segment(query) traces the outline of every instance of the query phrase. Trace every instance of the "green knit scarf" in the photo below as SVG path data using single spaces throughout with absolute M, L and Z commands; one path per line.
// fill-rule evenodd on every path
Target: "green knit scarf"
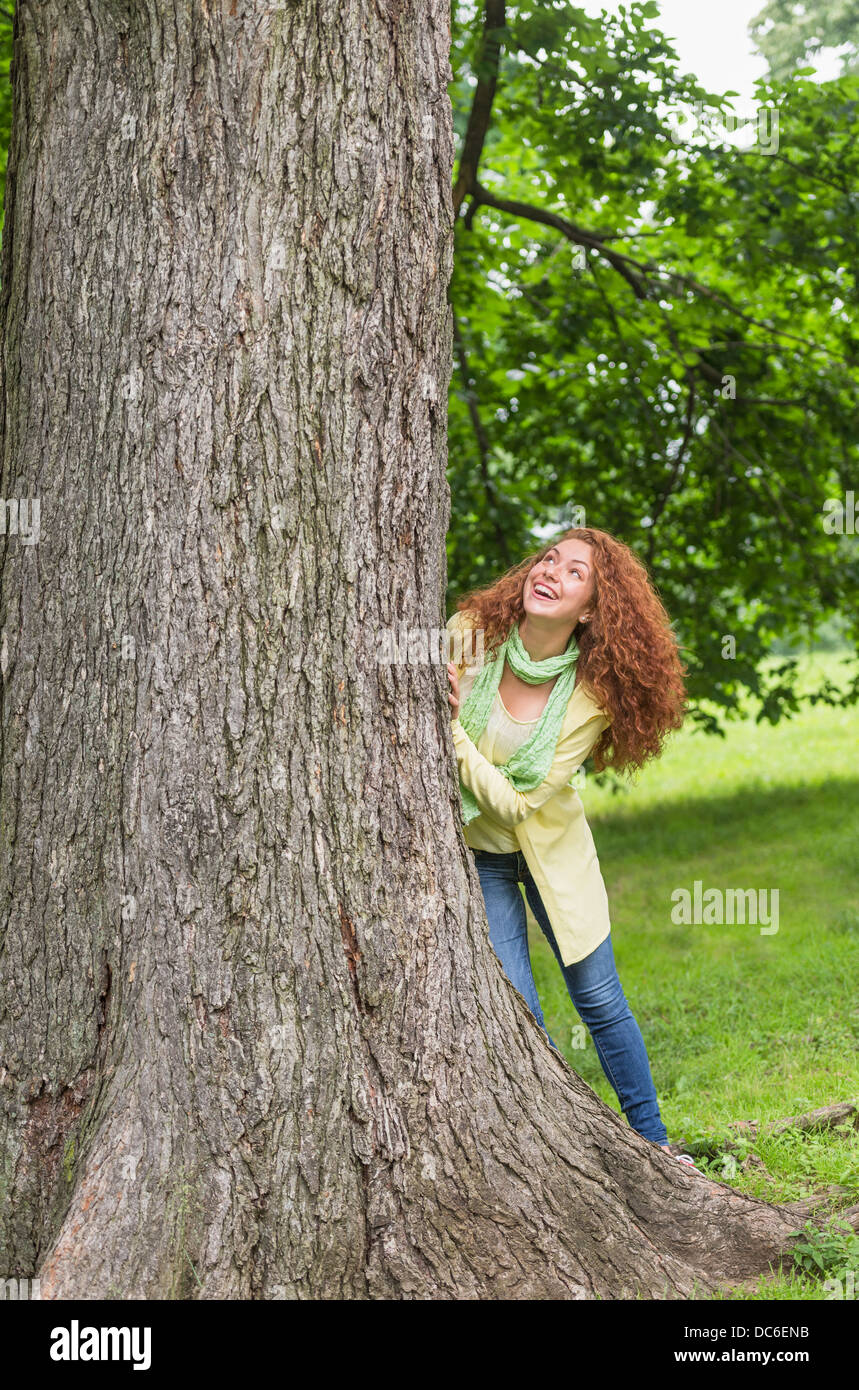
M 545 780 L 553 761 L 567 705 L 574 686 L 578 648 L 572 635 L 565 652 L 541 661 L 533 661 L 523 646 L 518 629 L 518 623 L 514 623 L 504 643 L 498 648 L 494 658 L 484 663 L 459 714 L 460 723 L 473 743 L 477 744 L 486 726 L 498 689 L 506 661 L 517 676 L 529 684 L 539 684 L 558 677 L 536 727 L 530 737 L 497 770 L 507 777 L 517 791 L 531 790 Z M 472 792 L 460 781 L 465 825 L 480 814 L 480 808 Z

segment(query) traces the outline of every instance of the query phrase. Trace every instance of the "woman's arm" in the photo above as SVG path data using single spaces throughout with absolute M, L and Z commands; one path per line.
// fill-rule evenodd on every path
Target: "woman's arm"
M 528 817 L 567 784 L 575 771 L 582 765 L 609 721 L 602 712 L 596 711 L 558 740 L 555 759 L 545 780 L 529 792 L 518 792 L 507 778 L 482 755 L 469 737 L 458 718 L 451 721 L 451 727 L 461 780 L 473 794 L 480 808 L 505 827 L 511 828 Z

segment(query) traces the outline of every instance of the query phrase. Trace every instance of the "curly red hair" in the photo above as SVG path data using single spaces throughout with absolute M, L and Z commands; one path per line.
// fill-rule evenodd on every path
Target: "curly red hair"
M 628 546 L 603 530 L 580 526 L 563 532 L 551 544 L 574 538 L 593 546 L 595 589 L 590 620 L 576 627 L 574 635 L 578 646 L 577 681 L 585 685 L 610 722 L 593 749 L 595 770 L 612 768 L 620 772 L 633 772 L 661 753 L 666 734 L 682 725 L 687 703 L 683 666 L 668 616 L 643 563 Z M 527 573 L 549 552 L 549 544 L 508 570 L 493 585 L 467 593 L 458 600 L 457 609 L 475 617 L 484 634 L 484 656 L 488 655 L 504 641 L 512 626 L 524 616 L 523 591 Z

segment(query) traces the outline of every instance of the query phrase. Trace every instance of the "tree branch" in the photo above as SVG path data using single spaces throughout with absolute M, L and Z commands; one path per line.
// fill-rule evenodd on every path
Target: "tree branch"
M 478 65 L 478 79 L 474 94 L 453 194 L 454 218 L 458 215 L 460 207 L 475 180 L 486 134 L 490 123 L 492 106 L 497 85 L 501 45 L 499 34 L 506 26 L 506 0 L 486 0 L 483 36 Z
M 465 223 L 469 230 L 477 209 L 482 205 L 557 229 L 571 242 L 596 252 L 625 280 L 639 301 L 652 298 L 650 281 L 657 276 L 660 282 L 666 275 L 674 285 L 683 285 L 694 293 L 710 299 L 746 323 L 764 329 L 778 337 L 808 346 L 806 339 L 747 314 L 725 297 L 689 275 L 666 270 L 652 262 L 643 262 L 610 248 L 606 242 L 624 237 L 623 233 L 590 231 L 559 215 L 523 202 L 498 197 L 478 182 L 478 168 L 490 122 L 497 82 L 502 42 L 500 35 L 506 30 L 506 0 L 485 0 L 483 37 L 478 64 L 478 77 L 453 193 L 455 217 L 467 196 L 472 200 L 466 214 Z M 743 403 L 782 404 L 766 398 L 746 398 Z M 819 348 L 829 358 L 840 356 Z M 631 237 L 649 233 L 631 233 Z
M 559 215 L 519 201 L 497 197 L 475 180 L 470 192 L 474 202 L 469 210 L 469 220 L 473 217 L 476 207 L 482 204 L 514 216 L 556 228 L 571 242 L 596 251 L 627 281 L 638 299 L 652 299 L 648 278 L 654 276 L 668 276 L 672 282 L 686 285 L 689 289 L 714 301 L 743 321 L 781 337 L 807 346 L 807 340 L 786 331 L 771 323 L 759 320 L 743 311 L 723 296 L 688 275 L 673 271 L 667 271 L 651 262 L 640 262 L 634 258 L 613 250 L 606 245 L 606 237 L 587 230 Z M 839 358 L 839 354 L 820 348 L 829 357 Z
M 469 192 L 476 203 L 488 206 L 507 213 L 552 227 L 562 232 L 567 239 L 575 244 L 597 251 L 630 285 L 638 299 L 647 298 L 647 286 L 628 267 L 636 264 L 632 259 L 612 251 L 601 237 L 580 227 L 558 214 L 514 200 L 497 197 L 475 180 Z

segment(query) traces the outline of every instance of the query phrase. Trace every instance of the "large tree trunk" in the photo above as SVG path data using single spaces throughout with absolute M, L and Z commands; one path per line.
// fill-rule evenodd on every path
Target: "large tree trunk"
M 40 538 L 2 537 L 2 791 L 0 795 L 0 1127 L 0 1269 L 41 1279 L 43 1297 L 503 1297 L 678 1296 L 762 1269 L 784 1248 L 797 1217 L 698 1177 L 635 1134 L 553 1053 L 489 947 L 480 891 L 462 837 L 443 668 L 377 664 L 380 629 L 441 623 L 448 502 L 445 429 L 451 351 L 452 163 L 448 0 L 260 0 L 47 0 L 19 9 L 2 278 L 2 498 L 40 498 Z

